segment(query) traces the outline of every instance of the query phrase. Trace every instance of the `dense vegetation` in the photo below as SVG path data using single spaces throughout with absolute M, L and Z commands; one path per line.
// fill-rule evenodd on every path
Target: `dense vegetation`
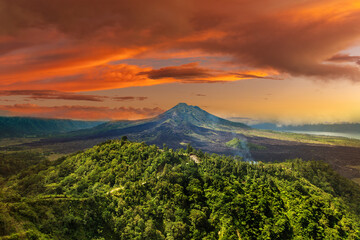
M 37 164 L 46 159 L 44 155 L 42 153 L 34 151 L 16 151 L 14 152 L 0 152 L 0 176 L 7 177 L 20 172 L 20 171 L 25 169 L 33 165 Z
M 57 119 L 45 119 L 25 117 L 0 117 L 0 138 L 15 137 L 28 137 L 45 136 L 53 134 L 63 133 L 93 127 L 101 123 L 100 122 L 82 121 L 69 120 Z
M 53 162 L 44 161 L 23 171 L 17 175 L 0 180 L 0 238 L 7 239 L 360 239 L 358 215 L 359 216 L 360 189 L 357 185 L 339 176 L 326 165 L 319 162 L 305 162 L 298 160 L 275 164 L 251 163 L 242 162 L 237 158 L 205 154 L 190 147 L 176 151 L 166 147 L 162 149 L 142 143 L 130 142 L 124 139 L 104 143 L 84 152 L 72 155 Z M 197 164 L 193 160 L 194 153 L 201 162 Z

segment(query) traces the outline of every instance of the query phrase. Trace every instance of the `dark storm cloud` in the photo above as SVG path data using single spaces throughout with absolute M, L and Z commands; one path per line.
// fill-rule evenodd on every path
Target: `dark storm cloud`
M 148 78 L 153 79 L 171 78 L 178 79 L 190 79 L 203 78 L 210 77 L 214 75 L 211 69 L 202 68 L 198 67 L 198 63 L 189 63 L 191 64 L 187 64 L 179 66 L 173 66 L 156 69 L 149 71 L 141 72 L 137 75 L 147 75 Z
M 338 54 L 328 59 L 327 61 L 334 62 L 353 62 L 358 64 L 359 66 L 360 64 L 360 56 L 351 56 L 347 54 Z
M 141 101 L 145 100 L 149 97 L 140 97 L 128 96 L 124 96 L 122 97 L 113 97 L 112 99 L 116 101 L 135 101 L 133 100 Z

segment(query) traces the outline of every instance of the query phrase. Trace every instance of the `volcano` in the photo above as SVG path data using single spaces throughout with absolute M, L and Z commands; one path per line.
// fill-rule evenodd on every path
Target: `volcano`
M 174 107 L 156 117 L 148 119 L 131 121 L 113 121 L 101 124 L 91 129 L 81 130 L 65 135 L 60 138 L 55 138 L 50 141 L 59 141 L 62 143 L 81 140 L 82 147 L 86 141 L 89 142 L 89 147 L 96 143 L 106 140 L 120 138 L 126 135 L 130 140 L 137 141 L 141 141 L 159 146 L 165 144 L 169 147 L 176 149 L 186 147 L 189 143 L 194 147 L 207 152 L 222 154 L 242 155 L 239 150 L 228 146 L 226 143 L 235 138 L 246 140 L 244 135 L 237 133 L 251 128 L 243 123 L 234 122 L 218 117 L 207 112 L 197 106 L 192 106 L 185 103 L 179 103 Z

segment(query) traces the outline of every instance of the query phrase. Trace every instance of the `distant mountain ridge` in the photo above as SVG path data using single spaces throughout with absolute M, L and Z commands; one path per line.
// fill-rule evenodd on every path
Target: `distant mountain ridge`
M 0 117 L 0 138 L 15 137 L 34 137 L 45 136 L 68 132 L 72 131 L 76 131 L 82 129 L 91 128 L 100 124 L 104 122 L 88 121 L 82 121 L 63 119 L 48 119 L 25 117 Z

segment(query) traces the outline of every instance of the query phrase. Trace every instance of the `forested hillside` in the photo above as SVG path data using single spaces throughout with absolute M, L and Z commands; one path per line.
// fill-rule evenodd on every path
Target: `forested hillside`
M 300 160 L 294 160 L 284 163 L 270 164 L 242 162 L 239 158 L 205 154 L 190 147 L 176 151 L 166 147 L 162 149 L 142 143 L 130 142 L 124 139 L 104 143 L 84 152 L 65 157 L 53 162 L 43 161 L 39 164 L 8 178 L 0 178 L 0 238 L 5 239 L 360 239 L 359 214 L 360 191 L 358 186 L 352 182 L 339 176 L 326 165 L 319 162 L 304 162 Z
M 11 137 L 31 137 L 44 136 L 53 134 L 62 133 L 93 127 L 100 124 L 102 122 L 86 121 L 80 121 L 60 119 L 47 119 L 24 117 L 0 117 L 0 138 Z

